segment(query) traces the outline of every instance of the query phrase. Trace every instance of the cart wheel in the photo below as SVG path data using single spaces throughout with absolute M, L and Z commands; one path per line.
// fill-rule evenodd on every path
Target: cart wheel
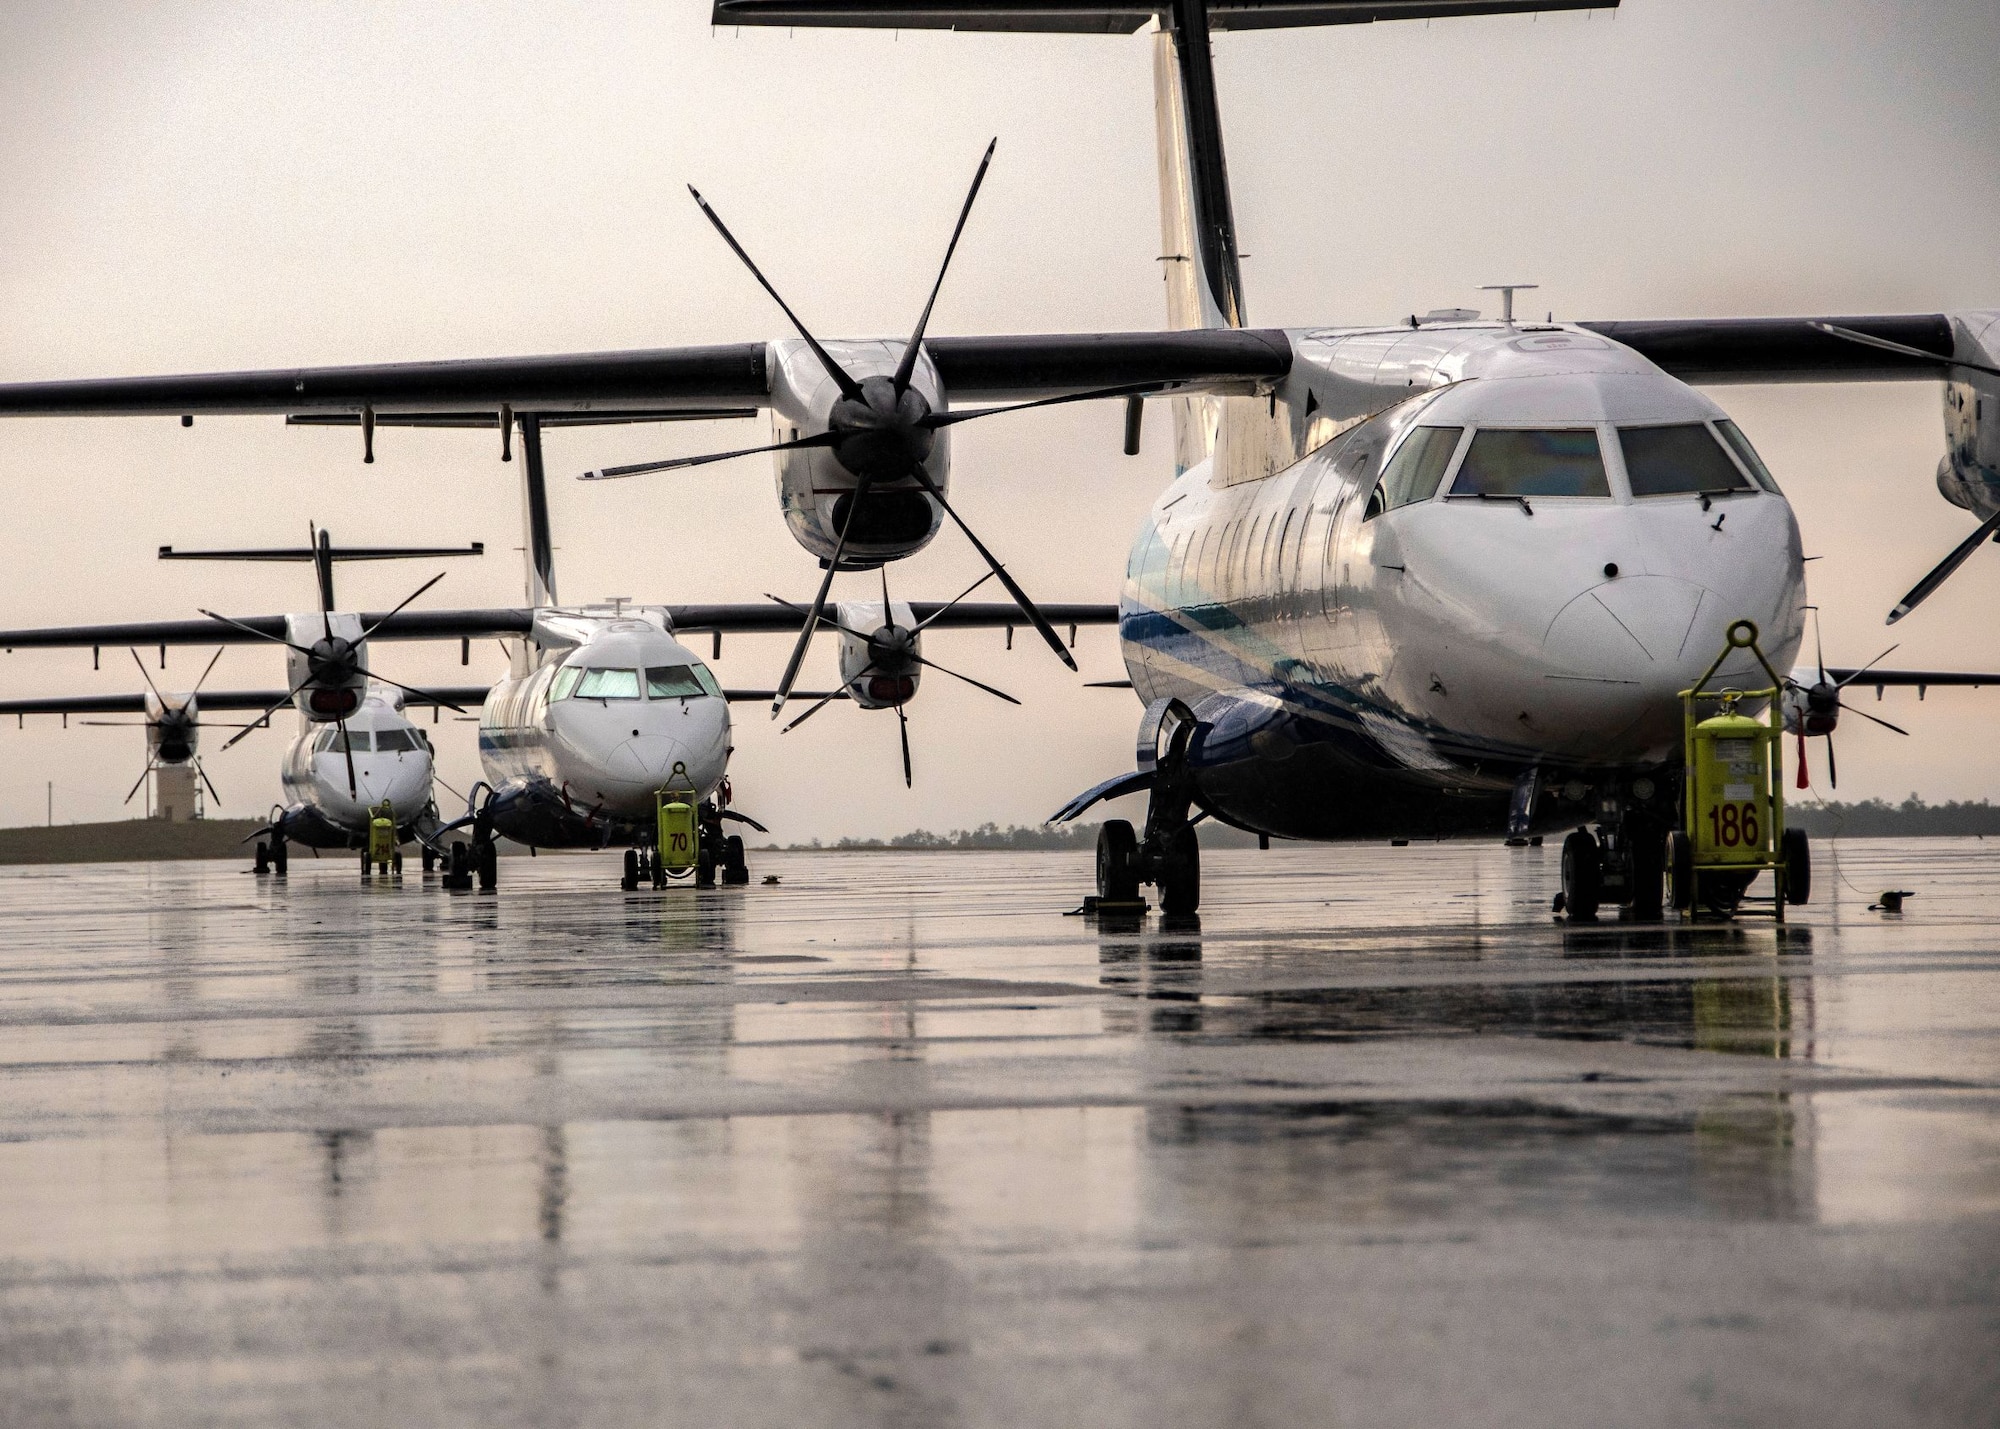
M 1781 851 L 1784 875 L 1784 894 L 1786 903 L 1795 906 L 1803 905 L 1808 901 L 1811 890 L 1811 861 L 1808 835 L 1802 828 L 1786 828 L 1782 838 Z
M 1677 910 L 1685 912 L 1692 908 L 1695 900 L 1695 883 L 1692 842 L 1683 830 L 1673 830 L 1668 834 L 1666 849 L 1667 873 L 1671 904 Z
M 1574 921 L 1592 921 L 1596 918 L 1601 899 L 1601 853 L 1596 839 L 1586 830 L 1578 829 L 1566 837 L 1561 853 L 1561 877 L 1567 915 Z

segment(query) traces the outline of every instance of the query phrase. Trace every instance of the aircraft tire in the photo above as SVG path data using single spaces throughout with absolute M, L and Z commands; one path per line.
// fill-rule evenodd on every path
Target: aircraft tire
M 436 855 L 433 849 L 428 845 L 424 845 L 421 850 L 421 863 L 422 871 L 426 876 L 435 873 Z
M 1561 878 L 1566 912 L 1572 921 L 1595 921 L 1601 901 L 1601 853 L 1596 839 L 1584 829 L 1578 829 L 1565 838 L 1561 856 Z
M 1198 836 L 1192 824 L 1183 824 L 1167 836 L 1165 855 L 1162 861 L 1158 881 L 1161 899 L 1161 911 L 1168 916 L 1191 916 L 1198 910 L 1200 902 L 1200 849 Z
M 640 875 L 640 859 L 638 849 L 627 849 L 624 854 L 621 890 L 628 892 L 636 891 L 639 885 Z
M 369 878 L 372 868 L 372 863 L 368 851 L 364 850 L 360 857 L 360 874 L 363 881 Z
M 1783 833 L 1781 850 L 1783 859 L 1785 903 L 1798 907 L 1807 904 L 1811 891 L 1811 860 L 1808 836 L 1802 828 L 1788 828 Z
M 1692 843 L 1684 831 L 1676 829 L 1668 832 L 1666 849 L 1667 872 L 1671 905 L 1678 911 L 1686 912 L 1693 907 L 1696 895 Z
M 742 836 L 730 835 L 725 839 L 722 881 L 725 885 L 747 885 L 750 879 Z
M 271 845 L 271 867 L 274 875 L 281 878 L 286 877 L 288 873 L 288 850 L 286 842 L 281 838 L 273 838 Z
M 1098 896 L 1106 902 L 1131 902 L 1139 896 L 1138 846 L 1133 826 L 1127 820 L 1107 820 L 1100 828 L 1097 842 L 1096 877 Z
M 481 891 L 494 891 L 497 886 L 497 844 L 491 839 L 479 842 L 475 847 L 475 852 L 479 887 Z
M 1656 827 L 1648 826 L 1630 844 L 1630 884 L 1632 892 L 1630 915 L 1635 922 L 1657 922 L 1662 918 L 1664 910 L 1664 841 Z
M 256 875 L 265 875 L 269 872 L 270 864 L 270 852 L 269 845 L 263 841 L 259 841 L 255 847 L 254 863 L 253 870 Z

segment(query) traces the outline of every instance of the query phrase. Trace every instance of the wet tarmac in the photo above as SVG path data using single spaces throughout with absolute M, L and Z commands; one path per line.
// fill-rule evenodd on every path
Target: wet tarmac
M 1850 842 L 1792 924 L 1567 927 L 1549 917 L 1556 849 L 1342 847 L 1212 854 L 1199 928 L 1065 919 L 1090 878 L 1082 855 L 757 855 L 779 886 L 621 895 L 608 859 L 507 859 L 497 896 L 359 884 L 347 862 L 295 863 L 288 888 L 217 863 L 0 870 L 0 1414 L 6 1425 L 1410 1425 L 1996 1424 L 2000 1406 L 2000 842 Z M 1918 890 L 1899 918 L 1864 908 L 1888 887 Z

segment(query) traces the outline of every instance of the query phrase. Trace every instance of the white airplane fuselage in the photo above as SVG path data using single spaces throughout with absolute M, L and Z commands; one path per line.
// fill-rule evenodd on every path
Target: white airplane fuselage
M 286 838 L 316 847 L 360 847 L 376 809 L 387 801 L 402 836 L 432 807 L 433 753 L 426 735 L 403 714 L 399 691 L 374 683 L 345 723 L 346 752 L 340 724 L 310 722 L 287 750 L 281 769 L 281 783 L 287 802 L 280 816 Z M 348 755 L 352 754 L 353 788 L 349 786 Z
M 1204 799 L 1221 814 L 1258 831 L 1300 838 L 1491 827 L 1494 808 L 1530 770 L 1546 785 L 1670 766 L 1680 759 L 1681 691 L 1721 652 L 1731 622 L 1753 620 L 1773 666 L 1788 669 L 1802 637 L 1803 569 L 1799 534 L 1790 507 L 1720 407 L 1629 350 L 1581 329 L 1492 323 L 1295 335 L 1299 361 L 1272 395 L 1216 402 L 1215 454 L 1186 470 L 1153 506 L 1131 551 L 1121 610 L 1122 654 L 1141 699 L 1180 698 L 1208 727 L 1195 756 Z M 1436 488 L 1400 505 L 1382 494 L 1419 467 Z M 1770 684 L 1740 651 L 1719 672 L 1723 684 Z M 1431 461 L 1397 460 L 1411 442 L 1433 444 Z M 1581 813 L 1549 799 L 1545 816 L 1556 823 Z M 1470 489 L 1522 481 L 1522 496 Z
M 691 791 L 698 800 L 711 797 L 725 775 L 731 743 L 727 701 L 704 663 L 669 633 L 663 611 L 644 606 L 611 613 L 557 609 L 540 609 L 520 671 L 495 685 L 482 710 L 479 744 L 483 769 L 494 794 L 491 811 L 495 829 L 508 837 L 539 847 L 599 847 L 638 839 L 655 818 L 657 794 L 667 790 Z

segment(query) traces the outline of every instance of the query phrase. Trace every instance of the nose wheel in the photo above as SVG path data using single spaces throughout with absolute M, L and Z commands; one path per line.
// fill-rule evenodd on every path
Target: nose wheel
M 1599 807 L 1608 815 L 1593 828 L 1579 827 L 1564 839 L 1561 854 L 1561 889 L 1554 901 L 1554 909 L 1573 922 L 1592 922 L 1608 907 L 1630 922 L 1659 922 L 1663 917 L 1667 899 L 1666 876 L 1670 855 L 1668 829 L 1648 809 L 1605 800 Z

